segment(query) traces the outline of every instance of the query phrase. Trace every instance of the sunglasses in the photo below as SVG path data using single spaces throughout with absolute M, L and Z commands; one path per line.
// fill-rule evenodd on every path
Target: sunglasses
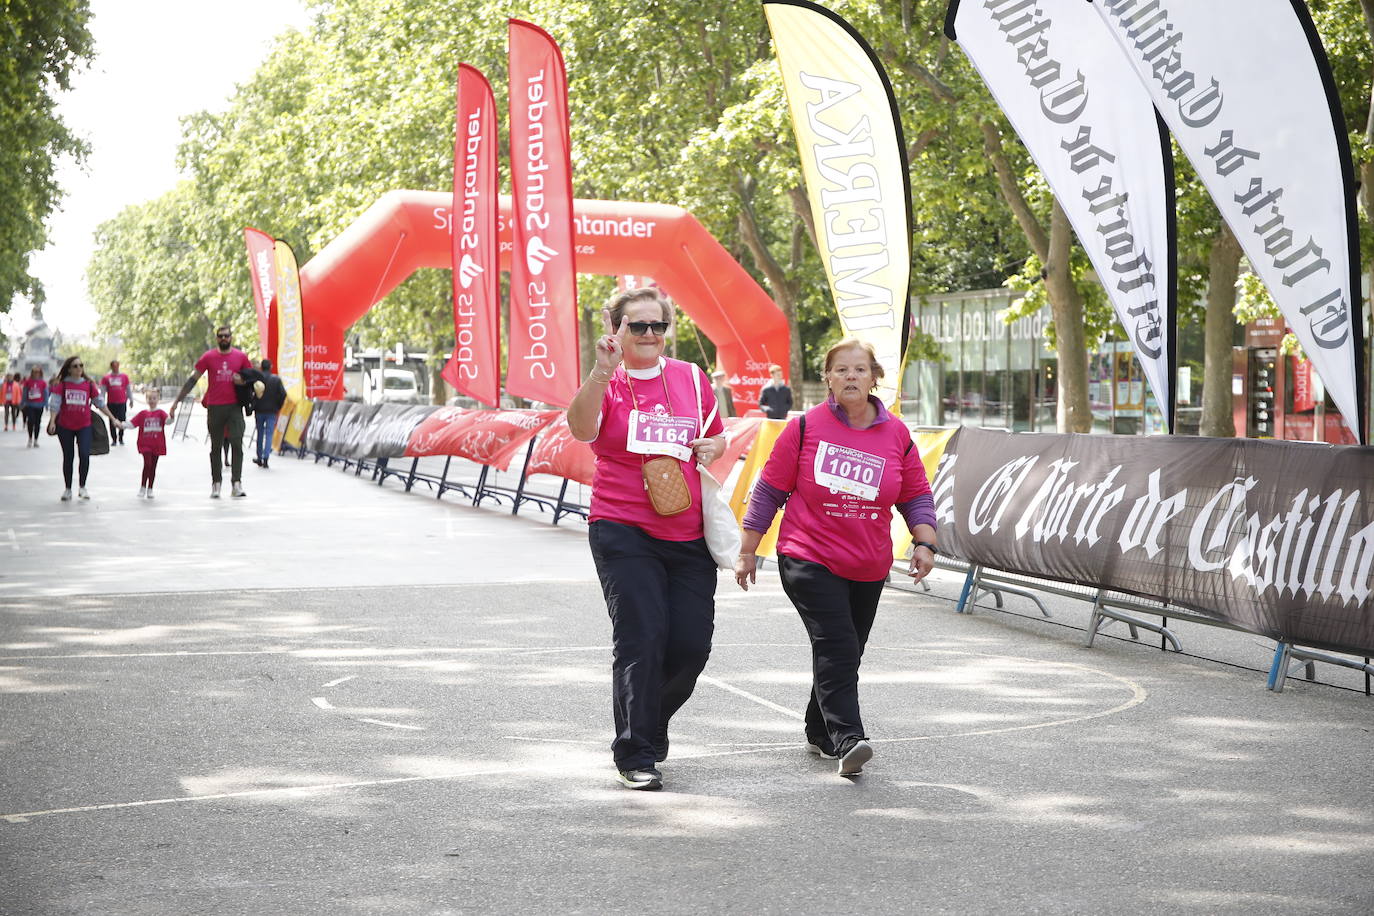
M 232 334 L 226 334 L 216 334 L 216 337 L 222 339 L 228 339 L 232 337 Z
M 648 322 L 632 321 L 628 323 L 628 328 L 631 333 L 637 336 L 643 336 L 651 332 L 655 335 L 661 337 L 665 335 L 670 323 L 666 321 L 654 321 Z

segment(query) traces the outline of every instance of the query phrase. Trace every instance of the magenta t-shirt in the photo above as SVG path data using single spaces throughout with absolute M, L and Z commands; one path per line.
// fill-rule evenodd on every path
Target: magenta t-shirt
M 100 399 L 97 387 L 93 382 L 85 380 L 77 382 L 57 382 L 51 388 L 51 394 L 59 399 L 57 424 L 60 428 L 78 430 L 91 425 L 91 413 L 93 405 Z
M 871 582 L 885 579 L 892 564 L 892 506 L 930 492 L 930 486 L 909 430 L 879 404 L 879 418 L 886 418 L 862 430 L 853 429 L 836 417 L 827 403 L 806 411 L 805 441 L 798 455 L 799 421 L 791 419 L 776 442 L 761 476 L 763 481 L 791 495 L 785 507 L 777 544 L 778 553 L 820 564 L 838 576 L 855 581 Z
M 47 402 L 48 386 L 46 380 L 29 378 L 24 380 L 22 387 L 24 404 L 28 406 L 42 406 Z
M 101 379 L 101 384 L 105 390 L 108 403 L 113 404 L 120 404 L 127 403 L 129 399 L 129 389 L 130 381 L 128 376 L 123 373 L 109 373 Z
M 129 421 L 138 431 L 137 448 L 138 453 L 162 455 L 166 455 L 165 425 L 169 415 L 161 409 L 152 410 L 146 409 L 133 416 Z
M 691 363 L 664 357 L 662 373 L 652 379 L 631 379 L 622 366 L 616 371 L 602 399 L 600 427 L 590 446 L 596 458 L 589 517 L 589 521 L 606 520 L 633 526 L 660 540 L 687 541 L 703 537 L 700 476 L 690 455 L 680 463 L 693 499 L 693 507 L 672 516 L 661 516 L 653 509 L 643 484 L 642 464 L 656 455 L 631 451 L 631 410 L 638 409 L 634 430 L 634 448 L 650 449 L 680 446 L 693 439 L 719 435 L 725 426 L 718 415 L 711 419 L 703 436 L 699 431 L 701 418 L 709 416 L 716 403 L 712 388 L 702 369 Z M 692 373 L 696 373 L 700 397 L 693 385 Z
M 217 348 L 206 351 L 195 365 L 194 369 L 207 373 L 208 387 L 202 403 L 207 406 L 237 403 L 237 396 L 232 376 L 236 372 L 251 368 L 251 362 L 244 352 L 234 347 L 223 353 Z

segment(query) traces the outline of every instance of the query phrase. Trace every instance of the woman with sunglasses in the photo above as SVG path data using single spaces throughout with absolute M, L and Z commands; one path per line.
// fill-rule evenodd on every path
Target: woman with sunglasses
M 615 295 L 604 311 L 607 332 L 596 341 L 596 363 L 566 411 L 573 436 L 590 444 L 596 460 L 589 518 L 589 542 L 612 624 L 612 699 L 616 734 L 611 747 L 620 782 L 630 789 L 661 789 L 662 775 L 656 766 L 667 758 L 669 721 L 690 696 L 711 652 L 717 570 L 704 539 L 700 479 L 694 463 L 709 464 L 724 452 L 723 424 L 717 413 L 709 381 L 697 365 L 662 356 L 674 307 L 656 289 L 633 289 Z M 648 490 L 651 479 L 660 474 L 689 493 L 687 508 L 664 515 L 667 503 Z
M 826 759 L 838 759 L 838 774 L 856 777 L 873 754 L 860 715 L 858 688 L 860 663 L 893 558 L 891 531 L 893 506 L 899 510 L 915 540 L 908 574 L 917 582 L 931 571 L 935 556 L 936 520 L 931 489 L 909 429 L 871 393 L 885 373 L 870 344 L 850 339 L 834 344 L 824 356 L 824 379 L 829 390 L 828 400 L 787 423 L 756 483 L 743 522 L 743 543 L 734 578 L 745 591 L 755 579 L 757 564 L 754 553 L 782 505 L 787 504 L 776 543 L 781 583 L 806 627 L 812 646 L 813 684 L 804 719 L 808 751 Z
M 69 356 L 63 364 L 54 383 L 49 388 L 49 406 L 50 416 L 47 432 L 58 436 L 63 456 L 63 473 L 65 488 L 60 500 L 69 502 L 72 498 L 73 460 L 79 454 L 79 498 L 90 499 L 86 485 L 92 441 L 92 410 L 97 409 L 108 418 L 111 429 L 128 426 L 108 410 L 99 386 L 86 375 L 82 359 L 78 356 Z

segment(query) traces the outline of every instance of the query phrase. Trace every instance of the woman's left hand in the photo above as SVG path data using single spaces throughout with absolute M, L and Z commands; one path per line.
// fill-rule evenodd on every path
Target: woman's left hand
M 709 465 L 722 455 L 724 451 L 724 441 L 719 437 L 703 438 L 691 440 L 688 444 L 692 451 L 697 462 L 703 465 Z
M 920 581 L 931 572 L 934 566 L 934 554 L 927 548 L 923 546 L 918 546 L 913 549 L 907 574 L 916 582 Z

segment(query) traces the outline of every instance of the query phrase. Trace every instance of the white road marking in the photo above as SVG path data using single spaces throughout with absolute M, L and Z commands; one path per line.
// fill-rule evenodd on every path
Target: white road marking
M 357 721 L 393 728 L 411 730 L 426 730 L 425 727 L 412 725 L 395 723 L 369 718 L 360 718 Z
M 332 688 L 357 677 L 357 675 L 348 675 L 329 682 L 323 685 L 323 688 Z
M 771 701 L 709 676 L 700 675 L 697 680 L 727 691 L 795 719 L 804 720 L 804 715 L 782 706 Z
M 8 531 L 8 535 L 12 549 L 16 550 L 20 549 L 17 537 L 14 529 L 10 528 Z
M 604 741 L 577 739 L 550 738 L 518 736 L 507 735 L 502 737 L 502 740 L 507 740 L 564 744 L 574 744 L 598 746 L 605 745 Z
M 19 825 L 38 817 L 276 795 L 293 795 L 521 773 L 562 773 L 581 769 L 597 773 L 581 762 L 518 767 L 502 766 L 487 770 L 253 790 L 194 796 L 78 806 L 17 813 L 0 813 L 0 821 Z M 1131 690 L 1131 697 L 1110 709 L 1044 722 L 942 734 L 876 739 L 879 745 L 1004 734 L 1070 725 L 1110 716 L 1140 705 L 1148 698 L 1148 692 L 1138 683 L 1113 673 L 1070 662 L 1057 662 L 1020 656 L 915 647 L 869 647 L 870 651 L 922 652 L 936 655 L 967 656 L 1022 661 L 1050 667 L 1088 672 L 1114 681 Z M 800 743 L 711 744 L 707 746 L 733 749 L 674 755 L 677 761 L 710 759 L 775 751 L 796 751 Z M 803 715 L 704 674 L 697 679 L 795 718 L 804 719 Z M 143 653 L 158 656 L 301 654 L 300 650 L 262 650 L 258 651 Z M 507 740 L 539 741 L 595 745 L 600 741 L 547 739 L 505 736 Z M 368 719 L 358 719 L 367 723 L 411 730 L 425 730 L 421 727 Z M 528 654 L 531 647 L 503 647 L 478 650 Z M 534 651 L 585 651 L 606 646 L 542 649 Z M 49 658 L 121 657 L 118 653 L 71 656 L 53 656 Z M 312 699 L 319 708 L 333 708 L 324 697 Z M 40 656 L 14 656 L 0 661 L 45 658 Z M 738 643 L 734 647 L 786 645 Z M 465 651 L 458 648 L 432 651 Z

